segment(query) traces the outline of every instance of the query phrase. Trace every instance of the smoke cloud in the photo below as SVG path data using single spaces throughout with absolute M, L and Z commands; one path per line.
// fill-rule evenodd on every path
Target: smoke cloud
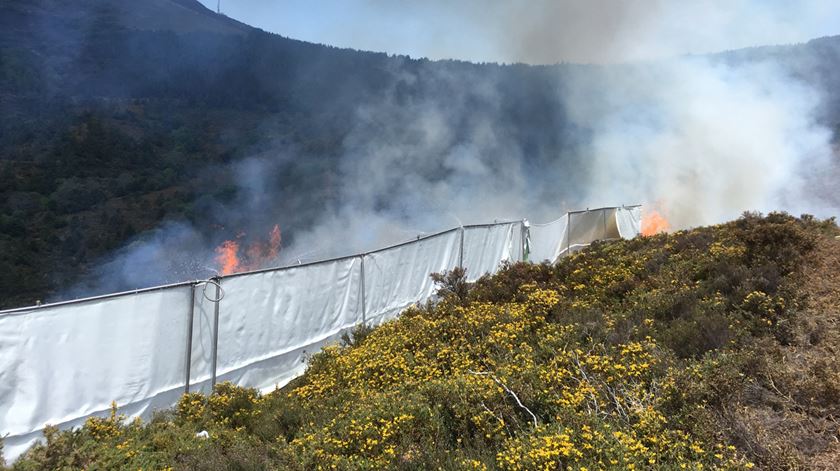
M 520 61 L 533 64 L 547 64 L 561 62 L 594 63 L 632 62 L 655 59 L 660 60 L 686 54 L 701 54 L 757 45 L 801 42 L 820 35 L 836 33 L 836 20 L 833 25 L 828 18 L 837 18 L 836 8 L 828 0 L 811 0 L 795 3 L 779 1 L 745 0 L 682 2 L 659 0 L 593 0 L 587 1 L 565 0 L 550 0 L 499 2 L 435 2 L 435 8 L 452 8 L 453 14 L 470 20 L 506 62 Z
M 806 212 L 828 216 L 836 213 L 838 200 L 833 195 L 816 193 L 813 188 L 836 170 L 836 160 L 831 149 L 831 131 L 814 120 L 820 97 L 814 89 L 793 78 L 776 63 L 764 62 L 730 66 L 712 58 L 695 57 L 642 66 L 622 66 L 606 70 L 598 82 L 583 74 L 564 84 L 575 121 L 593 126 L 594 135 L 583 158 L 591 162 L 590 196 L 605 202 L 626 198 L 661 205 L 676 228 L 721 222 L 736 217 L 744 210 Z
M 569 65 L 537 67 L 432 63 L 420 68 L 395 58 L 389 71 L 392 81 L 375 99 L 359 102 L 341 146 L 335 202 L 306 202 L 314 219 L 296 220 L 275 187 L 284 165 L 306 157 L 300 150 L 279 145 L 231 166 L 240 190 L 235 201 L 209 204 L 208 216 L 222 224 L 250 215 L 249 235 L 266 233 L 269 225 L 279 221 L 284 231 L 284 246 L 276 265 L 286 265 L 360 252 L 456 225 L 526 217 L 537 222 L 551 221 L 571 209 L 637 203 L 661 206 L 675 229 L 726 221 L 747 210 L 805 212 L 823 216 L 837 215 L 840 201 L 830 186 L 840 175 L 824 105 L 827 89 L 815 87 L 810 62 L 793 62 L 782 51 L 734 59 L 730 55 L 694 56 L 615 65 Z M 594 61 L 659 55 L 664 51 L 644 42 L 626 42 L 650 23 L 666 21 L 672 13 L 664 2 L 596 2 L 572 7 L 565 2 L 546 2 L 545 24 L 520 24 L 507 31 L 510 44 L 540 62 L 572 47 Z M 141 237 L 101 266 L 94 280 L 72 294 L 213 276 L 213 249 L 220 235 L 207 235 L 184 223 L 171 223 Z M 559 26 L 608 10 L 611 35 Z M 528 101 L 540 116 L 517 116 L 511 103 Z M 751 12 L 764 19 L 753 2 L 737 2 L 735 19 Z M 496 4 L 483 14 L 503 16 L 503 8 Z M 549 19 L 560 16 L 567 22 L 552 28 Z

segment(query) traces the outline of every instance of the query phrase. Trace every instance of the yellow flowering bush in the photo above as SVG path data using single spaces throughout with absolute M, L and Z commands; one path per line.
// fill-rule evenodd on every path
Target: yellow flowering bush
M 112 402 L 109 416 L 105 417 L 91 417 L 85 421 L 85 428 L 92 437 L 97 440 L 103 440 L 118 437 L 121 433 L 120 423 L 125 419 L 125 416 L 117 413 L 117 404 Z

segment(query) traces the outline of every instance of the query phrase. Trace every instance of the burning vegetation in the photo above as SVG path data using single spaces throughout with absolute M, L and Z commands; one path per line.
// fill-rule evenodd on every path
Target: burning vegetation
M 667 232 L 671 229 L 670 224 L 666 218 L 656 209 L 643 209 L 641 224 L 641 235 L 646 236 L 651 236 L 660 233 Z
M 275 225 L 271 231 L 267 241 L 258 240 L 249 243 L 243 254 L 240 250 L 241 246 L 240 242 L 245 236 L 245 232 L 240 232 L 235 239 L 222 242 L 215 250 L 215 258 L 218 274 L 225 275 L 264 268 L 276 262 L 282 246 L 282 236 L 279 225 Z

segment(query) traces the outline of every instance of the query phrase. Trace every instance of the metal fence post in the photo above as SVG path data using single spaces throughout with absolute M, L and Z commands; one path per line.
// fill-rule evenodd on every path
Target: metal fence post
M 185 375 L 185 394 L 189 392 L 190 388 L 191 370 L 191 356 L 192 348 L 193 330 L 195 301 L 195 283 L 193 283 L 190 288 L 190 296 L 189 298 L 190 302 L 188 310 L 188 324 L 186 348 Z
M 566 230 L 567 244 L 566 256 L 570 256 L 570 249 L 571 227 L 571 212 L 567 212 L 567 226 Z
M 602 209 L 603 223 L 603 234 L 602 239 L 606 240 L 607 238 L 607 216 L 606 218 L 607 211 L 606 209 Z
M 529 245 L 529 224 L 527 219 L 523 219 L 520 223 L 521 241 L 521 261 L 525 262 L 528 261 L 530 248 Z
M 361 256 L 361 273 L 360 277 L 361 291 L 362 319 L 362 324 L 366 326 L 366 299 L 365 266 L 365 256 L 363 253 Z
M 221 279 L 217 278 L 216 280 L 216 291 L 214 311 L 214 318 L 213 337 L 211 353 L 212 368 L 211 387 L 211 391 L 215 387 L 217 376 L 218 339 L 219 335 L 219 317 L 221 294 Z
M 458 266 L 463 269 L 464 268 L 463 264 L 464 248 L 464 234 L 465 230 L 463 226 L 460 226 L 460 234 L 459 253 L 459 257 Z

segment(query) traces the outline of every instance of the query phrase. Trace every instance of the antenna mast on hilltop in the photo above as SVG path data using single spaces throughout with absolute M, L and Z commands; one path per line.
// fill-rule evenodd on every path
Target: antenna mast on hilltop
M 220 14 L 220 1 L 222 0 L 217 0 L 217 14 Z

